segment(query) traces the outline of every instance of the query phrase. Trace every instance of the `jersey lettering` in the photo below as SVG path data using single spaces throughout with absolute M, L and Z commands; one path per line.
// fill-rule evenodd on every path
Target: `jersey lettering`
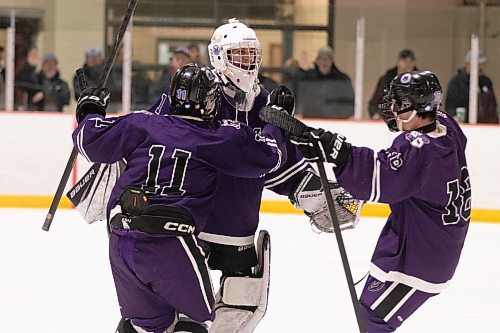
M 467 167 L 463 166 L 461 170 L 460 182 L 458 178 L 447 183 L 447 192 L 449 196 L 448 203 L 446 207 L 446 213 L 442 215 L 442 220 L 444 225 L 457 224 L 461 218 L 467 221 L 470 219 L 471 207 L 471 192 L 470 179 Z
M 169 185 L 162 188 L 159 194 L 164 196 L 171 195 L 184 195 L 186 191 L 182 187 L 184 182 L 188 161 L 191 156 L 191 152 L 179 149 L 175 149 L 172 155 L 172 159 L 175 159 L 171 180 Z M 146 184 L 142 184 L 142 189 L 149 194 L 158 194 L 160 187 L 158 184 L 158 176 L 160 169 L 161 159 L 163 156 L 165 150 L 165 146 L 159 145 L 152 145 L 149 151 L 150 160 L 148 166 L 148 174 Z

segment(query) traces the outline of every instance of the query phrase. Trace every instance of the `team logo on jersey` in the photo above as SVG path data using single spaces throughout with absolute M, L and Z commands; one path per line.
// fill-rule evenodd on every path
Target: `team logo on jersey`
M 401 153 L 397 152 L 386 152 L 387 157 L 389 161 L 389 164 L 392 170 L 396 171 L 397 170 L 403 165 L 403 160 L 401 156 Z
M 411 145 L 417 148 L 422 148 L 425 144 L 429 144 L 430 142 L 429 138 L 424 134 L 419 132 L 413 131 L 406 133 L 405 138 L 405 139 L 409 141 Z
M 220 124 L 220 126 L 224 126 L 233 127 L 237 129 L 240 129 L 241 125 L 238 121 L 233 120 L 223 119 Z
M 377 280 L 373 280 L 369 285 L 368 287 L 368 291 L 373 292 L 375 292 L 380 290 L 384 287 L 385 283 Z
M 411 80 L 411 73 L 405 73 L 407 74 L 403 74 L 400 79 L 400 82 L 404 84 L 409 83 Z

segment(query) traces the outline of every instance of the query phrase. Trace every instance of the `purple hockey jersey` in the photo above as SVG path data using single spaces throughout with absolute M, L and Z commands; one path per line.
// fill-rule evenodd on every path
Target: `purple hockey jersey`
M 466 138 L 456 122 L 442 113 L 439 113 L 437 130 L 426 134 L 417 132 L 404 132 L 397 137 L 390 148 L 376 152 L 364 147 L 353 147 L 349 161 L 342 167 L 334 170 L 340 185 L 347 189 L 354 197 L 365 200 L 390 204 L 391 213 L 382 231 L 373 255 L 370 275 L 381 281 L 397 281 L 429 293 L 438 293 L 448 284 L 456 269 L 469 225 L 471 206 L 471 196 L 470 183 L 465 154 Z
M 305 171 L 309 165 L 303 158 L 296 146 L 285 140 L 287 159 L 278 170 L 268 173 L 265 178 L 243 178 L 232 175 L 220 176 L 218 188 L 215 194 L 212 208 L 207 219 L 209 222 L 200 238 L 212 242 L 239 246 L 253 244 L 253 237 L 258 226 L 262 192 L 265 187 L 279 194 L 288 195 L 302 178 Z M 228 119 L 234 120 L 250 126 L 257 135 L 264 129 L 265 123 L 259 118 L 258 114 L 261 108 L 266 105 L 269 92 L 263 89 L 256 98 L 250 112 L 236 111 L 235 102 L 229 95 L 223 94 L 221 105 L 216 118 L 221 121 Z M 161 98 L 149 110 L 157 115 L 169 114 L 170 110 L 167 95 L 163 94 Z
M 87 116 L 73 133 L 73 141 L 79 152 L 90 161 L 101 163 L 113 163 L 122 159 L 127 160 L 127 165 L 112 191 L 108 206 L 108 212 L 118 204 L 119 197 L 126 186 L 134 186 L 145 190 L 153 204 L 173 205 L 187 209 L 194 218 L 199 232 L 204 228 L 207 218 L 207 209 L 211 206 L 221 174 L 243 178 L 261 178 L 266 173 L 279 167 L 286 159 L 286 150 L 283 145 L 282 132 L 276 127 L 267 124 L 257 136 L 250 127 L 228 120 L 216 128 L 207 122 L 185 119 L 174 116 L 159 116 L 143 111 L 119 117 L 104 118 L 94 115 Z

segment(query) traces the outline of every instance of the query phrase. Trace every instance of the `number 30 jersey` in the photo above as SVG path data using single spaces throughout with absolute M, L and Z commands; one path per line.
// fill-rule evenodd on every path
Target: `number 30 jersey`
M 90 161 L 100 163 L 112 163 L 124 159 L 127 165 L 112 191 L 107 208 L 108 214 L 119 202 L 119 198 L 125 187 L 130 186 L 143 189 L 148 195 L 152 204 L 162 204 L 178 206 L 187 209 L 193 217 L 197 226 L 197 233 L 203 229 L 208 211 L 221 174 L 245 178 L 258 178 L 280 167 L 286 160 L 286 153 L 281 132 L 276 126 L 266 125 L 258 135 L 250 128 L 240 123 L 232 121 L 224 121 L 216 127 L 212 124 L 195 119 L 187 119 L 174 116 L 159 116 L 143 111 L 117 117 L 104 118 L 96 115 L 89 115 L 79 125 L 73 134 L 73 141 L 80 154 Z
M 335 170 L 339 184 L 345 188 L 356 198 L 389 204 L 391 213 L 382 231 L 372 258 L 370 274 L 380 281 L 396 281 L 430 293 L 439 293 L 453 276 L 458 263 L 469 224 L 471 208 L 471 195 L 470 182 L 465 153 L 467 139 L 455 121 L 438 112 L 438 124 L 436 130 L 428 133 L 413 132 L 402 132 L 394 141 L 390 148 L 376 152 L 364 147 L 353 147 L 348 163 Z

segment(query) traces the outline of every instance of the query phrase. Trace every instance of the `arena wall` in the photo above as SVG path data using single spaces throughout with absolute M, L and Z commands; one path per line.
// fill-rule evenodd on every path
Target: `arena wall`
M 0 117 L 0 130 L 2 141 L 0 148 L 0 207 L 49 207 L 72 148 L 71 133 L 75 125 L 74 116 L 70 114 L 48 113 L 25 113 L 19 112 L 11 113 L 1 112 Z M 463 129 L 468 137 L 467 155 L 472 185 L 473 220 L 500 222 L 500 148 L 496 143 L 500 135 L 500 126 L 484 125 L 464 125 Z M 308 120 L 309 125 L 343 133 L 355 145 L 364 145 L 378 150 L 389 146 L 394 134 L 390 133 L 383 122 L 368 122 Z M 266 190 L 263 196 L 262 212 L 301 213 L 290 205 L 287 198 L 275 194 Z M 378 216 L 387 216 L 388 206 L 379 204 L 367 204 L 363 211 L 363 215 Z M 91 165 L 80 157 L 77 162 L 69 183 L 73 184 Z M 64 198 L 60 208 L 71 208 L 69 201 Z

